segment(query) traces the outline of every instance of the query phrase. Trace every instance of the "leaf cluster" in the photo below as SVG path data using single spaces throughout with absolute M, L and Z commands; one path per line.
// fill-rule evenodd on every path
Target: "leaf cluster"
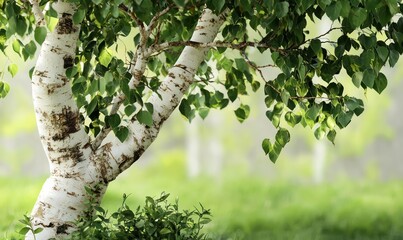
M 108 215 L 107 211 L 93 203 L 91 209 L 95 210 L 95 214 L 89 214 L 87 218 L 83 218 L 77 222 L 78 230 L 71 234 L 71 239 L 207 239 L 206 235 L 200 232 L 204 225 L 210 222 L 210 211 L 205 209 L 201 204 L 200 209 L 196 209 L 192 211 L 184 210 L 180 212 L 177 200 L 175 203 L 168 203 L 169 194 L 163 193 L 157 198 L 146 197 L 145 205 L 141 208 L 139 207 L 135 210 L 131 210 L 126 201 L 128 196 L 124 195 L 122 205 L 114 212 Z

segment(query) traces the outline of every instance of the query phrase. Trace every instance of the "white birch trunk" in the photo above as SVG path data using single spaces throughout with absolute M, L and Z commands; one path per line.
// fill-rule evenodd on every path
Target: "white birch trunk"
M 133 119 L 129 126 L 131 134 L 124 144 L 111 135 L 106 138 L 98 149 L 92 149 L 92 143 L 80 124 L 79 111 L 73 99 L 70 83 L 66 76 L 65 71 L 74 64 L 76 45 L 79 34 L 79 26 L 73 25 L 72 18 L 76 5 L 59 1 L 53 5 L 54 9 L 58 12 L 59 22 L 55 30 L 47 36 L 40 52 L 32 79 L 32 90 L 35 110 L 40 138 L 49 162 L 50 176 L 44 184 L 32 211 L 31 217 L 34 228 L 39 227 L 45 229 L 35 237 L 37 239 L 62 238 L 75 230 L 74 221 L 79 217 L 88 214 L 85 204 L 87 197 L 84 186 L 90 187 L 96 194 L 96 200 L 100 202 L 109 182 L 113 180 L 138 159 L 155 138 L 162 124 L 177 106 L 183 94 L 191 83 L 196 70 L 205 57 L 207 49 L 198 49 L 191 47 L 186 47 L 177 62 L 161 85 L 159 93 L 163 98 L 159 98 L 158 94 L 153 94 L 148 101 L 154 105 L 154 126 L 149 128 L 139 123 Z M 210 10 L 205 10 L 200 19 L 192 37 L 192 41 L 205 43 L 213 41 L 224 19 L 215 16 Z M 28 233 L 25 239 L 34 239 L 32 235 Z

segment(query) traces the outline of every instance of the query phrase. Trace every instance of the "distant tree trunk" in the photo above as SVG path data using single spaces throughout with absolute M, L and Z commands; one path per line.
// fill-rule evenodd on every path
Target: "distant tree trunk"
M 207 169 L 209 174 L 215 177 L 219 177 L 221 175 L 222 169 L 223 153 L 222 144 L 220 140 L 221 136 L 221 131 L 219 130 L 223 127 L 222 122 L 222 118 L 219 114 L 215 114 L 211 116 L 210 116 L 208 122 L 209 120 L 209 125 L 211 129 L 211 134 L 209 134 L 208 146 L 207 163 Z
M 324 166 L 326 154 L 326 146 L 324 142 L 322 141 L 317 141 L 314 146 L 313 161 L 313 178 L 314 182 L 318 184 L 323 182 L 324 174 Z
M 187 168 L 188 176 L 191 178 L 197 177 L 200 173 L 201 170 L 200 155 L 199 151 L 200 147 L 199 148 L 200 142 L 200 136 L 199 136 L 197 120 L 193 120 L 192 124 L 187 124 L 186 133 L 187 133 L 186 137 L 187 145 Z
M 185 47 L 177 61 L 161 84 L 158 93 L 153 93 L 148 100 L 154 107 L 152 127 L 147 127 L 134 119 L 128 124 L 129 136 L 122 144 L 113 134 L 109 134 L 97 144 L 91 140 L 81 124 L 79 110 L 73 98 L 70 81 L 66 76 L 66 69 L 74 65 L 75 53 L 80 30 L 79 26 L 73 24 L 72 17 L 75 11 L 75 4 L 58 1 L 52 5 L 59 15 L 59 22 L 54 31 L 48 34 L 40 52 L 32 78 L 32 92 L 39 134 L 50 166 L 50 176 L 44 184 L 32 211 L 31 219 L 35 228 L 39 227 L 45 229 L 35 237 L 39 239 L 62 238 L 75 230 L 74 221 L 79 217 L 88 214 L 85 203 L 88 197 L 84 188 L 86 186 L 92 189 L 95 194 L 95 201 L 100 203 L 109 183 L 135 162 L 155 139 L 161 126 L 177 106 L 184 93 L 192 82 L 194 75 L 207 53 L 207 49 L 189 47 Z M 210 10 L 206 9 L 201 16 L 192 37 L 191 41 L 204 43 L 213 41 L 224 19 L 213 14 Z M 26 239 L 34 239 L 32 235 L 28 232 Z
M 313 180 L 315 183 L 319 183 L 323 182 L 324 173 L 324 169 L 326 153 L 326 146 L 324 142 L 319 140 L 320 141 L 315 142 L 314 149 L 312 166 L 313 168 Z M 320 35 L 328 31 L 331 27 L 331 21 L 327 18 L 323 18 L 319 25 L 319 34 L 317 35 Z

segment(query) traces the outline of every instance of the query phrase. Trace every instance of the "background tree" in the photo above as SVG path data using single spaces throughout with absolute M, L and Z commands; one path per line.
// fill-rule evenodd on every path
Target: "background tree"
M 394 66 L 403 50 L 403 18 L 399 18 L 403 8 L 403 4 L 397 0 L 350 0 L 334 1 L 330 0 L 258 1 L 241 0 L 235 1 L 210 0 L 202 1 L 101 0 L 65 1 L 12 0 L 0 2 L 0 47 L 6 57 L 16 53 L 24 60 L 37 57 L 36 65 L 31 71 L 33 98 L 39 134 L 49 162 L 50 174 L 43 187 L 31 215 L 33 226 L 43 228 L 39 238 L 62 237 L 75 229 L 74 220 L 88 213 L 84 203 L 87 197 L 84 186 L 91 188 L 96 200 L 100 202 L 108 184 L 137 160 L 157 136 L 160 127 L 178 105 L 182 114 L 191 121 L 197 114 L 202 118 L 206 117 L 210 108 L 224 108 L 231 103 L 236 105 L 235 115 L 242 123 L 248 116 L 251 108 L 242 102 L 244 96 L 262 88 L 266 96 L 267 117 L 278 130 L 274 139 L 263 139 L 262 148 L 274 163 L 282 149 L 291 138 L 284 122 L 293 127 L 298 124 L 312 128 L 317 139 L 325 137 L 334 142 L 337 128 L 346 128 L 354 115 L 360 115 L 364 109 L 363 102 L 358 96 L 349 96 L 343 88 L 351 83 L 364 91 L 372 88 L 380 94 L 387 85 L 387 79 L 380 69 L 386 64 Z M 307 21 L 319 21 L 327 16 L 334 23 L 324 35 L 311 37 L 306 30 Z M 268 58 L 267 63 L 259 66 L 248 56 L 255 48 Z M 266 80 L 264 72 L 267 68 L 278 69 L 278 77 Z M 9 91 L 8 83 L 0 82 L 0 96 L 4 97 Z M 12 76 L 16 74 L 19 66 L 12 62 L 6 67 Z M 122 39 L 133 39 L 133 46 L 125 45 Z M 347 73 L 349 79 L 339 79 L 339 73 Z M 39 56 L 35 56 L 39 45 Z M 214 82 L 222 86 L 217 88 Z

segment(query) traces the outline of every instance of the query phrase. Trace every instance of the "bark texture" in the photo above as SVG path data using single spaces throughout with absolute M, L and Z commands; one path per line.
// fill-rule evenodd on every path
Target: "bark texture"
M 41 141 L 49 161 L 50 175 L 43 186 L 31 214 L 33 226 L 45 229 L 37 235 L 37 239 L 47 239 L 69 233 L 73 227 L 73 223 L 85 210 L 84 200 L 86 196 L 84 186 L 95 186 L 99 181 L 91 176 L 87 171 L 92 150 L 90 146 L 90 139 L 82 127 L 79 120 L 80 114 L 72 94 L 70 83 L 65 73 L 67 68 L 73 66 L 76 46 L 79 34 L 79 27 L 73 25 L 72 19 L 75 9 L 74 5 L 60 1 L 53 5 L 59 16 L 59 21 L 55 30 L 47 35 L 46 39 L 42 46 L 32 78 L 32 92 L 38 129 Z M 106 188 L 106 184 L 102 184 L 100 190 L 100 197 Z M 26 239 L 31 239 L 34 237 L 28 234 Z
M 59 1 L 52 6 L 58 12 L 59 20 L 56 30 L 48 34 L 39 54 L 32 81 L 32 90 L 39 134 L 49 162 L 50 170 L 50 176 L 44 184 L 31 214 L 33 226 L 45 229 L 35 237 L 39 239 L 62 238 L 75 230 L 74 222 L 77 218 L 86 214 L 86 204 L 87 196 L 84 186 L 92 188 L 97 195 L 100 203 L 109 182 L 113 180 L 136 161 L 153 141 L 156 137 L 163 123 L 177 106 L 184 93 L 192 82 L 197 69 L 206 56 L 207 49 L 203 48 L 185 47 L 176 63 L 162 83 L 158 91 L 162 99 L 155 93 L 147 100 L 154 105 L 153 121 L 155 126 L 149 127 L 141 124 L 134 119 L 129 123 L 130 134 L 127 140 L 122 143 L 110 133 L 97 149 L 92 149 L 92 143 L 80 123 L 80 114 L 72 94 L 70 83 L 65 73 L 67 68 L 72 67 L 74 63 L 76 44 L 79 34 L 79 26 L 73 24 L 72 17 L 75 11 L 75 5 Z M 215 15 L 209 10 L 205 10 L 202 15 L 193 34 L 191 41 L 205 43 L 213 41 L 224 19 Z M 26 239 L 33 239 L 33 235 L 27 234 Z

